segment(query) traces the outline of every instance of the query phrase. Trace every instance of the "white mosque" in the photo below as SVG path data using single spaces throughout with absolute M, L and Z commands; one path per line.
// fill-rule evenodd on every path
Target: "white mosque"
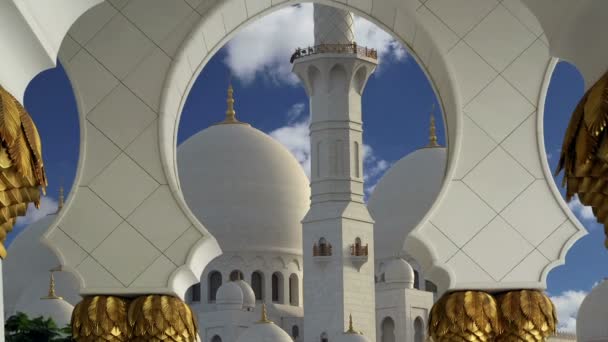
M 446 168 L 446 149 L 438 144 L 432 117 L 429 143 L 396 163 L 379 182 L 367 205 L 363 204 L 361 163 L 362 129 L 360 108 L 348 106 L 359 100 L 365 81 L 375 66 L 374 59 L 356 54 L 331 58 L 341 69 L 326 70 L 332 78 L 339 73 L 356 73 L 358 89 L 349 90 L 345 77 L 337 80 L 344 91 L 358 91 L 333 108 L 335 115 L 350 115 L 355 127 L 327 127 L 323 117 L 323 97 L 312 97 L 312 145 L 323 146 L 323 140 L 336 133 L 351 140 L 350 159 L 337 158 L 339 165 L 328 165 L 319 156 L 333 151 L 314 151 L 312 183 L 294 156 L 282 145 L 263 132 L 235 118 L 233 89 L 229 87 L 226 119 L 194 135 L 178 147 L 178 167 L 182 191 L 191 209 L 218 241 L 224 253 L 206 266 L 199 283 L 187 290 L 186 301 L 197 314 L 202 340 L 214 342 L 255 341 L 303 341 L 303 333 L 313 329 L 322 342 L 339 332 L 349 331 L 340 318 L 334 326 L 316 327 L 325 324 L 308 318 L 307 314 L 323 301 L 335 306 L 331 297 L 341 290 L 335 276 L 342 271 L 362 280 L 351 283 L 353 295 L 338 299 L 344 302 L 346 317 L 354 316 L 353 328 L 377 322 L 376 340 L 381 341 L 423 341 L 426 337 L 426 321 L 438 290 L 436 285 L 425 278 L 421 268 L 412 257 L 404 253 L 394 236 L 412 230 L 427 212 L 438 194 Z M 79 301 L 79 283 L 66 272 L 55 273 L 54 299 L 45 298 L 49 270 L 58 270 L 61 263 L 48 248 L 38 242 L 56 215 L 51 215 L 27 228 L 9 248 L 10 257 L 5 261 L 5 318 L 21 310 L 31 316 L 45 312 L 62 324 L 69 322 L 72 306 Z M 313 232 L 319 220 L 331 225 L 332 221 L 326 217 L 328 210 L 353 210 L 343 215 L 358 215 L 366 220 L 364 226 L 350 238 L 338 239 L 341 234 L 318 236 Z M 323 17 L 339 15 L 352 26 L 352 14 L 323 6 L 315 15 L 317 29 Z M 349 25 L 349 36 L 332 32 L 320 39 L 321 30 L 316 30 L 318 46 L 328 39 L 347 44 L 353 40 Z M 335 158 L 349 150 L 344 144 L 339 151 L 333 145 Z M 309 62 L 321 66 L 328 63 L 325 57 Z M 334 206 L 339 200 L 353 207 L 340 209 Z M 54 302 L 56 312 L 44 309 Z M 352 196 L 353 200 L 344 202 L 344 195 Z M 328 187 L 323 182 L 341 182 Z M 367 309 L 369 304 L 375 305 L 375 311 Z M 350 333 L 355 339 L 362 335 Z
M 166 29 L 152 18 L 165 16 L 161 2 L 89 1 L 58 19 L 62 39 L 69 30 L 68 48 L 56 46 L 74 86 L 84 124 L 82 158 L 76 185 L 64 209 L 62 197 L 59 211 L 27 227 L 10 246 L 2 266 L 5 318 L 17 312 L 52 317 L 60 326 L 69 323 L 73 307 L 84 297 L 103 295 L 132 297 L 148 294 L 182 297 L 199 319 L 199 340 L 213 342 L 425 342 L 429 313 L 437 297 L 447 291 L 474 289 L 496 293 L 525 289 L 544 290 L 548 271 L 564 260 L 566 251 L 585 230 L 565 205 L 550 177 L 543 149 L 529 148 L 542 142 L 542 107 L 549 77 L 555 65 L 552 54 L 561 54 L 579 62 L 589 83 L 604 64 L 591 59 L 566 37 L 582 42 L 576 32 L 598 32 L 572 22 L 562 26 L 566 5 L 552 7 L 552 1 L 502 1 L 485 10 L 467 0 L 460 9 L 441 1 L 325 1 L 341 8 L 315 5 L 315 46 L 297 50 L 292 57 L 293 68 L 310 98 L 311 175 L 309 180 L 293 155 L 268 135 L 237 119 L 233 89 L 228 87 L 226 119 L 196 134 L 175 149 L 170 123 L 178 121 L 180 104 L 189 88 L 189 75 L 198 73 L 192 67 L 248 18 L 276 5 L 274 1 L 229 1 L 204 1 L 198 6 L 200 26 L 175 28 L 186 22 L 175 18 L 173 28 Z M 432 117 L 428 142 L 390 167 L 368 200 L 364 202 L 361 95 L 377 64 L 377 52 L 355 44 L 352 7 L 382 23 L 414 49 L 441 98 L 451 150 L 438 144 Z M 596 287 L 580 308 L 578 341 L 607 341 L 607 281 Z M 16 92 L 46 63 L 8 56 L 6 66 L 34 63 L 28 70 L 0 74 Z M 139 100 L 159 114 L 155 122 L 132 137 L 141 120 L 116 109 L 124 102 L 137 109 Z M 28 25 L 54 8 L 0 5 L 0 16 L 30 10 L 20 17 Z M 40 34 L 28 26 L 9 38 Z M 72 26 L 73 21 L 94 5 L 99 5 Z M 171 50 L 171 67 L 164 64 L 166 50 Z M 581 27 L 589 30 L 564 31 L 562 27 Z M 133 183 L 141 192 L 124 191 Z M 22 56 L 37 56 L 35 51 L 27 49 Z M 46 40 L 40 51 L 56 45 Z M 560 336 L 556 341 L 573 340 L 572 336 Z M 529 6 L 541 18 L 542 28 Z M 56 37 L 51 29 L 42 36 Z M 180 38 L 164 40 L 174 33 Z
M 263 324 L 252 324 L 260 320 L 263 303 L 267 309 L 267 317 L 296 341 L 301 341 L 304 327 L 304 254 L 302 250 L 302 220 L 311 205 L 309 181 L 298 161 L 284 146 L 259 130 L 229 117 L 228 121 L 210 127 L 194 135 L 178 148 L 180 179 L 187 200 L 197 217 L 205 218 L 204 223 L 219 241 L 224 253 L 208 264 L 199 282 L 187 291 L 186 301 L 198 314 L 201 338 L 205 341 L 236 341 L 253 327 L 275 334 L 273 329 Z M 376 319 L 378 323 L 378 341 L 422 341 L 425 335 L 425 322 L 437 291 L 436 285 L 425 279 L 422 270 L 410 256 L 398 253 L 401 249 L 382 236 L 398 229 L 398 222 L 413 226 L 428 209 L 438 192 L 445 166 L 446 150 L 432 141 L 429 145 L 408 155 L 394 165 L 381 180 L 369 200 L 368 206 L 376 221 L 375 230 L 377 260 L 368 259 L 365 252 L 369 247 L 353 240 L 353 258 L 356 262 L 375 263 Z M 72 306 L 79 302 L 79 283 L 67 272 L 55 272 L 55 292 L 64 298 L 47 299 L 49 271 L 57 268 L 60 262 L 48 248 L 40 243 L 40 238 L 57 215 L 50 215 L 28 227 L 12 243 L 9 249 L 11 257 L 4 262 L 5 282 L 5 318 L 20 311 L 34 317 L 43 312 L 61 325 L 69 323 Z M 319 263 L 331 262 L 329 253 L 322 243 L 318 247 L 320 252 Z M 393 205 L 400 199 L 413 202 L 404 209 Z M 395 184 L 412 184 L 408 190 L 395 192 Z M 406 179 L 424 175 L 424 181 L 413 184 Z M 55 310 L 46 309 L 48 303 L 55 303 Z M 257 341 L 243 337 L 240 341 Z

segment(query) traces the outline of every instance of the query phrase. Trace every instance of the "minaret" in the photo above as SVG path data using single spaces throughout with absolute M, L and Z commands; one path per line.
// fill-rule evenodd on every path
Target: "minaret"
M 315 46 L 297 50 L 292 57 L 294 63 L 293 70 L 301 80 L 310 99 L 311 117 L 310 127 L 312 168 L 311 173 L 311 208 L 303 220 L 304 286 L 304 332 L 303 337 L 305 342 L 318 342 L 325 332 L 331 341 L 344 333 L 344 328 L 349 322 L 349 312 L 354 317 L 363 333 L 375 342 L 375 303 L 373 221 L 364 202 L 362 121 L 361 98 L 365 84 L 377 65 L 377 52 L 357 45 L 354 40 L 353 16 L 349 12 L 322 5 L 314 4 Z M 352 248 L 356 241 L 367 248 Z

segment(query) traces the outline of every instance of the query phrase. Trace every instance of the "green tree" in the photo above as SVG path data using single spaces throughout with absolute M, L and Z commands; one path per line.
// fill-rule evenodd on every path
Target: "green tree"
M 72 341 L 71 336 L 71 327 L 58 328 L 54 321 L 50 318 L 39 317 L 31 319 L 25 313 L 19 312 L 18 313 L 8 318 L 5 324 L 5 336 L 6 342 L 67 342 Z

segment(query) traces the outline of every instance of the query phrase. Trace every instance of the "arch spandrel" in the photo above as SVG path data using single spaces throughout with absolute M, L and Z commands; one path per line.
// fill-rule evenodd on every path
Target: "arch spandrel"
M 201 14 L 184 7 L 184 18 L 201 15 L 202 19 L 190 32 L 178 28 L 180 20 L 164 21 L 165 37 L 134 17 L 146 9 L 133 2 L 122 8 L 86 42 L 79 42 L 70 35 L 72 52 L 66 68 L 74 87 L 82 120 L 81 160 L 72 198 L 54 226 L 47 234 L 47 243 L 61 255 L 68 269 L 75 269 L 83 281 L 83 293 L 173 293 L 181 295 L 195 282 L 207 263 L 220 253 L 217 244 L 190 212 L 179 189 L 175 159 L 177 125 L 183 104 L 191 86 L 206 62 L 236 31 L 226 28 L 237 28 L 258 17 L 295 1 L 230 0 L 217 3 Z M 459 21 L 448 16 L 462 15 L 431 6 L 381 0 L 322 1 L 348 9 L 373 21 L 408 45 L 419 63 L 423 66 L 441 100 L 450 144 L 446 182 L 435 205 L 413 234 L 418 242 L 412 254 L 422 265 L 429 265 L 440 287 L 496 288 L 505 286 L 502 279 L 494 279 L 479 265 L 483 259 L 499 259 L 490 249 L 470 256 L 463 249 L 493 220 L 519 198 L 523 200 L 534 182 L 554 186 L 549 174 L 533 175 L 532 181 L 503 208 L 506 198 L 496 199 L 481 191 L 484 179 L 492 169 L 507 162 L 529 174 L 526 164 L 530 158 L 545 160 L 540 151 L 531 157 L 522 155 L 521 146 L 538 146 L 537 130 L 525 131 L 520 121 L 505 139 L 498 140 L 491 120 L 484 122 L 474 115 L 474 103 L 487 101 L 494 109 L 500 99 L 488 89 L 501 80 L 532 106 L 538 108 L 546 68 L 549 64 L 548 50 L 539 36 L 524 34 L 531 44 L 508 54 L 513 59 L 506 62 L 484 54 L 492 50 L 468 35 L 450 27 Z M 483 19 L 492 14 L 520 29 L 523 24 L 502 5 L 498 4 L 482 16 L 473 8 L 463 17 L 475 27 L 484 27 Z M 529 254 L 512 267 L 524 269 L 522 279 L 507 286 L 544 287 L 543 278 L 526 267 L 533 262 Z M 478 230 L 466 239 L 462 237 L 471 226 L 464 220 L 458 224 L 444 224 L 446 218 L 479 208 Z M 142 252 L 136 260 L 124 260 L 109 253 L 111 241 L 137 246 Z M 549 210 L 568 210 L 550 190 L 540 195 Z M 153 212 L 162 208 L 167 219 L 180 224 L 166 226 L 147 219 L 146 210 Z M 434 237 L 441 235 L 456 247 L 454 254 L 447 257 Z M 183 41 L 177 53 L 162 50 L 168 40 Z M 107 213 L 103 222 L 93 224 L 81 215 Z M 125 200 L 118 194 L 126 188 L 146 195 Z M 110 45 L 106 40 L 116 28 L 128 32 Z M 527 232 L 537 228 L 523 225 L 517 228 L 505 217 L 507 229 Z M 508 118 L 515 121 L 535 118 L 538 114 L 529 113 Z M 540 214 L 512 209 L 513 217 Z M 571 221 L 578 232 L 583 228 L 565 212 L 564 221 Z M 124 55 L 128 60 L 129 69 L 113 60 Z M 87 235 L 106 233 L 97 245 Z M 496 151 L 505 152 L 493 158 L 498 162 L 489 162 L 488 156 Z M 491 24 L 484 29 L 491 34 L 499 34 Z M 522 182 L 507 175 L 506 184 Z M 463 196 L 478 200 L 458 202 Z M 116 115 L 116 111 L 125 110 L 130 115 Z M 544 255 L 548 264 L 556 261 Z M 176 248 L 190 252 L 177 254 Z M 152 80 L 144 76 L 157 75 Z

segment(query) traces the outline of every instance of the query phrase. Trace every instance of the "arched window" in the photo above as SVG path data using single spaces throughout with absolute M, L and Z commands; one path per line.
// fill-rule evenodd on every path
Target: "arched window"
M 291 336 L 294 340 L 298 338 L 299 336 L 299 327 L 296 325 L 295 324 L 292 328 L 292 331 Z
M 381 331 L 382 333 L 381 338 L 381 342 L 396 342 L 395 333 L 395 324 L 392 318 L 390 317 L 386 317 L 382 322 L 381 327 Z
M 283 301 L 283 279 L 282 275 L 278 272 L 277 272 L 272 275 L 272 300 L 273 302 L 282 303 Z
M 251 286 L 254 292 L 256 301 L 257 300 L 263 300 L 263 288 L 264 290 L 263 283 L 263 274 L 259 271 L 254 271 L 251 277 Z
M 222 340 L 220 336 L 216 335 L 211 339 L 211 342 L 222 342 Z
M 201 284 L 200 282 L 190 287 L 189 292 L 189 298 L 191 303 L 201 302 Z
M 415 336 L 414 341 L 417 342 L 423 342 L 425 338 L 425 332 L 424 325 L 423 321 L 421 317 L 417 317 L 415 320 L 414 325 L 414 333 L 415 331 L 414 338 Z
M 209 274 L 208 279 L 208 286 L 209 292 L 208 294 L 209 302 L 214 302 L 216 299 L 216 295 L 219 288 L 222 284 L 222 276 L 220 272 L 214 271 Z
M 320 336 L 320 342 L 328 342 L 328 337 L 327 333 L 323 332 Z
M 289 299 L 290 305 L 295 306 L 299 306 L 299 280 L 297 275 L 296 274 L 292 274 L 289 279 Z
M 313 247 L 313 256 L 331 256 L 332 254 L 332 245 L 323 237 L 319 239 L 318 243 L 315 243 Z
M 243 274 L 242 272 L 238 270 L 235 270 L 231 272 L 229 277 L 230 281 L 234 281 L 243 280 L 244 278 Z
M 436 293 L 438 292 L 438 288 L 437 287 L 433 282 L 426 280 L 425 283 L 425 290 L 431 292 Z
M 418 271 L 414 270 L 414 288 L 419 289 L 420 289 L 420 282 L 419 275 Z

